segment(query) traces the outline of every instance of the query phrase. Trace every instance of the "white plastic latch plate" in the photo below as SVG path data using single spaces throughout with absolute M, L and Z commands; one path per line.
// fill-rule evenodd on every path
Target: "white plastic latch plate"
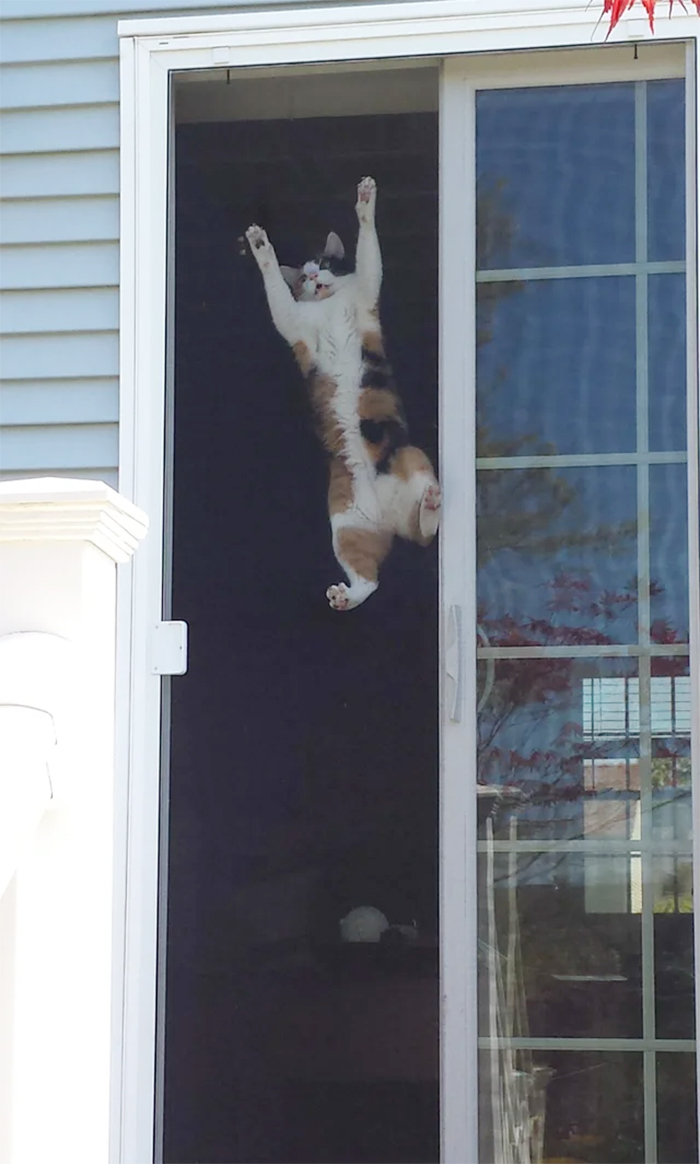
M 186 673 L 188 664 L 187 653 L 188 627 L 185 621 L 165 621 L 155 624 L 152 635 L 151 644 L 151 673 L 162 676 L 171 675 L 181 675 Z

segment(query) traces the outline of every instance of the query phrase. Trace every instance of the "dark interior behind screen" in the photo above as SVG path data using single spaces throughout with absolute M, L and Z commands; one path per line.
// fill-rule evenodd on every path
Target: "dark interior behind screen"
M 330 611 L 324 590 L 343 578 L 332 552 L 326 509 L 326 470 L 293 357 L 271 324 L 259 272 L 238 241 L 251 221 L 265 226 L 282 262 L 296 264 L 314 255 L 332 228 L 355 253 L 355 184 L 367 173 L 378 180 L 378 229 L 385 262 L 381 322 L 414 439 L 435 461 L 437 440 L 437 117 L 430 114 L 184 125 L 176 139 L 176 264 L 173 615 L 190 623 L 190 671 L 172 684 L 166 1018 L 165 1159 L 167 1163 L 433 1161 L 438 1159 L 438 963 L 437 550 L 398 542 L 384 568 L 378 592 L 354 612 Z M 374 906 L 394 925 L 416 924 L 419 939 L 409 945 L 341 943 L 339 919 L 362 904 Z

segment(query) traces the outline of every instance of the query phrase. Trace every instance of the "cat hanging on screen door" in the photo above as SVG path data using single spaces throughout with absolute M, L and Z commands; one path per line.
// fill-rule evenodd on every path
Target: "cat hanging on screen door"
M 359 224 L 355 272 L 349 273 L 342 242 L 334 232 L 328 235 L 322 256 L 297 269 L 281 267 L 264 230 L 255 224 L 245 232 L 262 275 L 272 320 L 279 333 L 287 341 L 308 384 L 322 442 L 330 458 L 329 509 L 334 552 L 349 581 L 329 586 L 326 597 L 334 610 L 349 610 L 361 604 L 377 589 L 379 568 L 389 551 L 395 534 L 427 546 L 438 532 L 441 492 L 431 463 L 423 451 L 409 444 L 406 424 L 383 345 L 378 308 L 383 266 L 375 223 L 376 182 L 367 176 L 358 185 L 356 210 Z

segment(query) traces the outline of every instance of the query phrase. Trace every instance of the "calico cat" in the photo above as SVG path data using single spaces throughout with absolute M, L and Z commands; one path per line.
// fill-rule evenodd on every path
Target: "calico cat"
M 380 565 L 389 552 L 395 534 L 427 546 L 437 533 L 441 503 L 440 488 L 427 454 L 409 443 L 406 423 L 383 346 L 378 307 L 382 275 L 381 255 L 375 224 L 376 183 L 367 176 L 358 185 L 356 209 L 359 223 L 355 272 L 350 274 L 342 242 L 334 232 L 328 235 L 323 255 L 297 269 L 281 267 L 264 230 L 253 224 L 245 234 L 261 271 L 273 324 L 290 346 L 308 384 L 320 435 L 330 459 L 329 508 L 334 554 L 349 580 L 328 587 L 327 598 L 333 610 L 349 610 L 363 603 L 377 588 Z

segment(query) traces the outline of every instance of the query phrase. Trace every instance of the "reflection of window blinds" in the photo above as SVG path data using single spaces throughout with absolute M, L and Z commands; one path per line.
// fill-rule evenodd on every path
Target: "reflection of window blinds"
M 582 680 L 583 717 L 583 735 L 596 739 L 635 736 L 640 732 L 639 678 L 594 678 Z M 651 677 L 651 735 L 689 735 L 691 723 L 690 681 L 687 676 L 674 677 Z

